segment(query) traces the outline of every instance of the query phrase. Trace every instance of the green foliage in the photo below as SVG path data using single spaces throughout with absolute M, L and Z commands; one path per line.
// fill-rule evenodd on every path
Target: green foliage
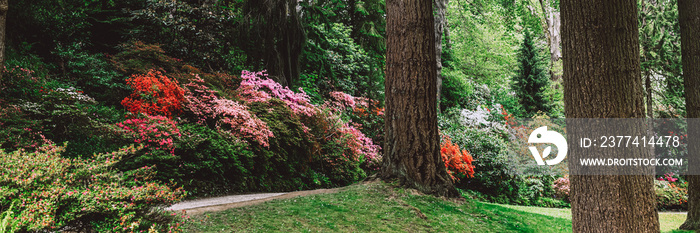
M 450 38 L 455 60 L 453 64 L 455 69 L 460 70 L 467 76 L 472 78 L 476 83 L 485 84 L 492 86 L 507 83 L 509 77 L 514 76 L 516 66 L 515 47 L 518 43 L 519 34 L 514 27 L 510 28 L 506 22 L 511 18 L 508 9 L 494 1 L 479 0 L 472 3 L 461 1 L 450 1 L 447 14 Z
M 680 180 L 673 182 L 661 180 L 654 180 L 654 191 L 655 189 L 657 207 L 658 209 L 667 210 L 688 210 L 688 185 L 686 181 Z
M 18 221 L 14 219 L 15 215 L 15 212 L 14 212 L 17 202 L 13 202 L 4 212 L 0 213 L 0 233 L 13 233 L 17 231 L 18 229 L 19 221 Z
M 639 12 L 638 17 L 642 78 L 651 78 L 652 98 L 655 117 L 668 118 L 685 117 L 685 104 L 681 57 L 680 28 L 678 22 L 677 0 L 662 0 L 660 1 L 639 1 Z
M 225 70 L 239 72 L 244 68 L 243 64 L 247 59 L 247 55 L 241 52 L 241 48 L 237 47 L 243 42 L 240 38 L 239 30 L 236 26 L 241 21 L 241 5 L 228 1 L 221 1 L 221 3 L 207 5 L 198 2 L 184 1 L 145 0 L 145 8 L 137 8 L 131 12 L 134 20 L 139 26 L 130 29 L 130 39 L 141 41 L 150 44 L 160 44 L 168 54 L 182 59 L 199 67 L 205 67 L 214 71 Z
M 376 80 L 372 80 L 370 73 L 370 58 L 364 50 L 358 45 L 354 41 L 350 36 L 351 32 L 351 28 L 340 23 L 335 23 L 329 24 L 323 23 L 318 25 L 308 25 L 308 35 L 309 41 L 301 57 L 302 69 L 302 74 L 305 74 L 304 79 L 300 79 L 297 85 L 313 92 L 327 93 L 333 91 L 340 91 L 357 96 L 378 96 L 382 85 Z
M 519 51 L 518 61 L 519 65 L 517 74 L 513 79 L 512 87 L 519 99 L 519 101 L 523 108 L 525 117 L 531 117 L 538 112 L 550 113 L 552 109 L 552 103 L 547 97 L 545 93 L 549 86 L 549 81 L 540 53 L 540 49 L 536 47 L 530 32 L 526 30 L 524 37 L 523 42 Z
M 70 46 L 63 46 L 59 45 L 53 53 L 60 58 L 63 65 L 63 74 L 66 76 L 64 81 L 73 83 L 79 88 L 99 101 L 111 105 L 118 105 L 120 100 L 127 96 L 130 91 L 124 82 L 125 77 L 116 72 L 103 54 L 88 54 L 81 43 L 76 43 Z
M 113 167 L 122 157 L 133 153 L 138 149 L 133 147 L 125 148 L 115 152 L 96 155 L 91 160 L 71 159 L 60 157 L 64 147 L 48 145 L 31 154 L 22 150 L 8 153 L 0 150 L 0 168 L 3 172 L 0 176 L 0 208 L 5 209 L 17 200 L 22 204 L 17 207 L 16 217 L 20 231 L 39 231 L 58 230 L 72 227 L 79 229 L 90 227 L 98 231 L 123 232 L 145 230 L 157 223 L 158 230 L 168 230 L 167 224 L 173 219 L 163 212 L 153 208 L 174 203 L 180 200 L 184 193 L 179 189 L 174 190 L 149 181 L 153 174 L 151 167 L 144 167 L 124 173 L 116 171 Z
M 440 109 L 444 111 L 449 108 L 462 108 L 471 107 L 469 101 L 473 99 L 473 91 L 474 87 L 472 87 L 473 83 L 468 82 L 466 76 L 461 71 L 448 69 L 443 69 L 442 74 L 442 84 L 440 104 Z

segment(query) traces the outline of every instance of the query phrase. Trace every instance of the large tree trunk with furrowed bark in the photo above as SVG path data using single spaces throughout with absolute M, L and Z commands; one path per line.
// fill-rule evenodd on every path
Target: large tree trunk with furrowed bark
M 575 137 L 569 127 L 569 119 L 584 118 L 645 118 L 643 86 L 641 77 L 637 17 L 637 0 L 561 0 L 562 33 L 562 47 L 564 70 L 565 113 L 567 120 L 567 132 L 570 139 Z M 650 171 L 647 175 L 580 175 L 571 174 L 570 180 L 573 232 L 627 232 L 632 233 L 659 232 L 658 215 L 655 208 L 655 196 L 653 188 L 653 177 Z M 570 145 L 568 157 L 570 170 L 576 166 L 578 159 L 586 156 L 587 151 Z M 635 156 L 644 158 L 650 156 L 649 150 L 637 150 Z M 619 133 L 636 133 L 634 135 L 644 135 L 646 131 L 638 128 Z
M 386 180 L 398 180 L 402 185 L 417 189 L 422 192 L 436 195 L 457 197 L 459 195 L 448 176 L 440 155 L 440 149 L 437 120 L 435 42 L 432 6 L 432 0 L 387 0 L 387 70 L 385 88 L 385 134 L 385 142 L 383 166 L 379 176 Z
M 700 143 L 698 139 L 700 134 L 697 130 L 697 122 L 700 117 L 700 43 L 697 41 L 700 40 L 700 7 L 700 1 L 696 0 L 678 0 L 679 21 L 681 32 L 681 43 L 682 63 L 686 104 L 687 116 L 689 125 L 688 130 L 688 155 L 689 169 L 696 169 L 689 171 L 688 182 L 688 200 L 689 208 L 686 221 L 680 227 L 680 229 L 689 230 L 700 230 L 700 177 L 698 173 L 700 165 Z

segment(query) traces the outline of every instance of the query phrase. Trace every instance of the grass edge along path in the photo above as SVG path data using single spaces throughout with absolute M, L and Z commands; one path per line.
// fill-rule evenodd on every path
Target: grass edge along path
M 357 184 L 333 190 L 338 192 L 325 192 L 321 195 L 298 195 L 294 197 L 250 203 L 232 206 L 221 206 L 214 209 L 200 209 L 194 214 L 188 210 L 191 217 L 185 227 L 185 232 L 571 232 L 571 217 L 569 209 L 564 209 L 516 206 L 480 202 L 469 200 L 449 200 L 421 194 L 414 190 L 401 188 L 378 181 Z M 685 219 L 685 215 L 679 214 L 661 213 L 662 232 L 687 232 L 685 231 L 671 231 Z

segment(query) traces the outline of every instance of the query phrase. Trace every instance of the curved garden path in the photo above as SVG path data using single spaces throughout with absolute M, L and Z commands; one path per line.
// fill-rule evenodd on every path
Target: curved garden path
M 292 197 L 305 196 L 319 194 L 337 193 L 340 188 L 334 188 L 332 189 L 321 189 L 302 191 L 283 193 L 260 193 L 256 194 L 234 195 L 210 198 L 199 199 L 184 201 L 173 205 L 167 208 L 167 210 L 179 211 L 183 211 L 190 215 L 200 214 L 206 212 L 212 212 L 221 211 L 233 208 L 263 203 L 272 200 L 294 198 Z

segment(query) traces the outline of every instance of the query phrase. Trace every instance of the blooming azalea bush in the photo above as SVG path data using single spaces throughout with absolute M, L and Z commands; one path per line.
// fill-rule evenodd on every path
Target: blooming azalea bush
M 663 180 L 654 180 L 656 197 L 657 204 L 657 208 L 665 210 L 687 210 L 688 206 L 688 197 L 687 182 L 683 181 L 676 181 L 672 182 Z
M 128 119 L 123 122 L 115 124 L 118 130 L 122 131 L 123 136 L 137 144 L 143 144 L 147 148 L 154 150 L 162 150 L 167 151 L 173 154 L 175 149 L 174 140 L 177 137 L 181 136 L 178 128 L 175 122 L 170 119 L 163 116 L 153 116 L 143 115 L 139 118 Z
M 243 70 L 241 76 L 242 80 L 240 86 L 237 90 L 240 98 L 247 102 L 263 102 L 268 100 L 273 97 L 281 100 L 296 114 L 311 117 L 318 113 L 318 108 L 310 103 L 309 96 L 300 89 L 298 94 L 291 90 L 287 87 L 285 87 L 271 79 L 267 78 L 267 74 L 264 72 L 252 72 Z
M 568 176 L 564 176 L 566 177 L 561 177 L 554 181 L 552 185 L 552 187 L 554 191 L 555 197 L 561 199 L 561 200 L 570 201 L 569 199 L 570 185 Z
M 122 100 L 121 104 L 130 112 L 134 114 L 162 115 L 167 117 L 171 117 L 173 113 L 181 111 L 182 103 L 184 100 L 184 90 L 179 86 L 178 82 L 167 77 L 159 71 L 151 70 L 146 74 L 141 74 L 133 75 L 127 80 L 127 84 L 135 90 L 130 96 Z
M 202 124 L 213 122 L 217 130 L 226 135 L 236 138 L 247 138 L 265 147 L 269 147 L 269 138 L 274 137 L 274 135 L 265 122 L 261 120 L 249 112 L 247 106 L 232 100 L 216 97 L 217 92 L 204 85 L 204 80 L 195 74 L 191 81 L 186 85 L 185 108 L 189 112 L 196 118 L 197 123 Z
M 467 150 L 460 150 L 459 146 L 452 143 L 450 137 L 444 137 L 441 146 L 441 156 L 445 166 L 447 168 L 447 172 L 451 179 L 456 182 L 465 177 L 468 178 L 472 178 L 474 175 L 474 167 L 472 164 L 473 158 Z
M 64 146 L 47 145 L 34 152 L 19 150 L 10 153 L 0 150 L 0 208 L 5 209 L 14 203 L 18 203 L 12 217 L 22 231 L 60 231 L 69 227 L 90 227 L 98 231 L 123 232 L 143 232 L 154 226 L 160 230 L 178 230 L 168 227 L 168 222 L 172 220 L 169 215 L 153 207 L 166 206 L 182 200 L 184 190 L 174 189 L 149 181 L 153 175 L 152 167 L 144 167 L 132 171 L 121 173 L 112 168 L 123 157 L 136 152 L 140 148 L 128 147 L 109 153 L 99 154 L 88 160 L 64 158 L 60 154 L 65 150 Z

